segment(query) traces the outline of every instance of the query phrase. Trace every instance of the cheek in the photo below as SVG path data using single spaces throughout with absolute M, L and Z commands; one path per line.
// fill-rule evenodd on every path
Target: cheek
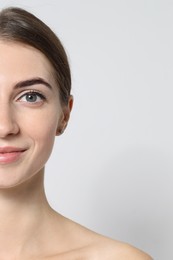
M 50 122 L 50 120 L 46 122 L 48 123 L 46 124 L 41 124 L 43 125 L 39 127 L 39 125 L 34 131 L 34 135 L 33 133 L 32 139 L 35 144 L 36 147 L 44 148 L 43 152 L 45 152 L 45 150 L 49 150 L 52 149 L 53 144 L 55 139 L 56 133 L 56 128 L 57 128 L 55 123 L 54 122 Z
M 32 136 L 30 133 L 29 139 L 31 146 L 30 154 L 29 159 L 31 167 L 30 170 L 30 174 L 34 175 L 35 174 L 44 167 L 48 160 L 51 154 L 53 148 L 55 137 L 56 131 L 56 127 L 57 125 L 54 120 L 49 118 L 48 120 L 45 120 L 45 122 L 41 124 L 37 124 L 37 126 L 34 126 L 34 131 L 33 129 Z
M 52 150 L 56 134 L 56 132 L 59 120 L 57 113 L 34 113 L 36 114 L 32 117 L 32 120 L 25 120 L 25 123 L 23 123 L 23 133 L 27 138 L 28 136 L 28 141 L 32 146 L 34 150 L 34 152 L 40 153 L 42 158 L 48 157 Z

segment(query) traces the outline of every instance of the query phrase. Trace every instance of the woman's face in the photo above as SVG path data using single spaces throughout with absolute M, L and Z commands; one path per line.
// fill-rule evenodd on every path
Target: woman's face
M 53 69 L 47 58 L 39 51 L 29 46 L 16 43 L 12 43 L 0 41 L 0 188 L 13 187 L 25 181 L 37 173 L 43 170 L 45 164 L 52 150 L 54 139 L 59 129 L 63 128 L 68 121 L 72 100 L 70 100 L 68 106 L 62 107 L 59 97 L 58 87 L 55 82 L 53 75 Z

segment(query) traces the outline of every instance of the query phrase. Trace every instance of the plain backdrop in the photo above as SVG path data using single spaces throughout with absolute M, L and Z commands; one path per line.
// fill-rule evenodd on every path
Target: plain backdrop
M 54 150 L 46 169 L 45 183 L 46 191 L 50 204 L 62 214 L 97 232 L 116 239 L 125 241 L 149 253 L 157 260 L 173 260 L 172 246 L 173 224 L 173 206 L 172 202 L 173 192 L 173 121 L 173 1 L 165 0 L 51 0 L 30 1 L 20 0 L 15 1 L 1 0 L 0 7 L 17 6 L 27 9 L 47 23 L 58 35 L 67 50 L 72 71 L 74 107 L 67 130 L 61 137 L 57 137 Z

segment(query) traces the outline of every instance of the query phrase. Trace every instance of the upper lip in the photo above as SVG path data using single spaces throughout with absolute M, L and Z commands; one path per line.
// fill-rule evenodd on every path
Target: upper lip
M 0 153 L 4 153 L 17 152 L 21 152 L 27 150 L 24 148 L 15 147 L 9 146 L 5 146 L 7 147 L 0 147 Z

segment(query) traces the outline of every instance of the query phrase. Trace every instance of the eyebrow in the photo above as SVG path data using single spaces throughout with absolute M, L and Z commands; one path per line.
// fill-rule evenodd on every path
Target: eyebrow
M 44 85 L 50 89 L 52 89 L 52 86 L 46 81 L 42 78 L 38 77 L 39 78 L 32 78 L 27 80 L 21 81 L 15 84 L 15 88 L 20 88 L 27 87 L 40 84 L 43 85 Z

